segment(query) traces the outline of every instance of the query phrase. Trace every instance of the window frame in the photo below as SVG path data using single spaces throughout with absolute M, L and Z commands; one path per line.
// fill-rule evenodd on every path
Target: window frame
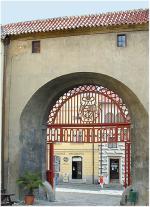
M 39 53 L 41 52 L 41 41 L 39 40 L 35 40 L 33 41 L 32 42 L 32 54 Z M 38 42 L 39 45 L 38 46 L 36 45 Z
M 123 48 L 127 46 L 127 35 L 125 34 L 117 34 L 117 47 L 123 47 Z M 125 37 L 125 40 L 124 41 L 122 40 L 119 41 L 119 37 Z
M 117 149 L 117 142 L 113 142 L 109 143 L 108 144 L 108 148 L 111 149 Z M 109 145 L 111 144 L 112 146 L 110 147 Z M 114 143 L 115 145 L 114 147 L 113 145 Z

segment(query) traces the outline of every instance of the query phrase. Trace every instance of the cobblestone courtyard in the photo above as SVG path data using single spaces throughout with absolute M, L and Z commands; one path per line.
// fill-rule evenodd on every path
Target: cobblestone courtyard
M 120 186 L 106 186 L 102 189 L 100 189 L 99 185 L 76 184 L 64 184 L 56 187 L 56 191 L 55 200 L 54 202 L 49 202 L 40 200 L 36 200 L 34 204 L 34 206 L 82 206 L 118 206 L 120 205 L 121 195 L 123 191 L 122 187 Z

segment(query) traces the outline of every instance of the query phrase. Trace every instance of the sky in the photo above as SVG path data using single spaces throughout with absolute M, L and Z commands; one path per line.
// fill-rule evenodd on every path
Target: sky
M 80 0 L 72 1 L 63 1 L 65 0 L 57 1 L 58 0 L 53 1 L 49 0 L 50 1 L 42 1 L 34 0 L 30 1 L 28 0 L 24 1 L 22 0 L 18 1 L 8 0 L 10 1 L 5 0 L 1 0 L 1 24 L 5 24 L 18 22 L 49 18 L 65 16 L 75 16 L 89 14 L 95 14 L 112 11 L 117 11 L 133 9 L 146 8 L 148 8 L 148 0 L 110 0 L 84 1 L 86 0 L 78 1 Z

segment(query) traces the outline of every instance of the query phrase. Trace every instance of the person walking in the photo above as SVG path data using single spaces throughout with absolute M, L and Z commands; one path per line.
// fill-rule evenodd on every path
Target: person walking
M 101 189 L 102 187 L 103 189 L 104 181 L 103 175 L 100 175 L 99 182 Z

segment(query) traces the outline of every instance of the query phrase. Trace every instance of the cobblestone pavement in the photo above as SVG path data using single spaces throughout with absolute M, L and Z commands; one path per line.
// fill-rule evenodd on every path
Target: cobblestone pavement
M 45 206 L 119 206 L 120 204 L 120 202 L 121 196 L 103 195 L 99 195 L 91 194 L 93 195 L 81 193 L 80 194 L 74 193 L 67 193 L 59 192 L 56 197 L 56 201 L 55 202 L 37 201 L 36 201 L 34 205 L 36 206 L 40 205 Z
M 109 188 L 105 186 L 103 189 L 100 189 L 99 185 L 76 184 L 75 184 L 64 184 L 56 186 L 56 190 L 55 201 L 53 202 L 49 202 L 40 200 L 36 200 L 34 204 L 34 206 L 82 206 L 119 206 L 120 204 L 121 197 L 123 190 L 116 186 L 110 187 Z
M 75 189 L 86 190 L 99 191 L 100 189 L 100 185 L 98 184 L 93 184 L 77 183 L 62 183 L 58 185 L 56 185 L 56 188 L 64 188 Z M 110 189 L 111 190 L 122 190 L 124 189 L 122 185 L 119 185 L 114 183 L 114 184 L 105 185 L 104 183 L 104 188 L 102 189 L 106 190 Z

